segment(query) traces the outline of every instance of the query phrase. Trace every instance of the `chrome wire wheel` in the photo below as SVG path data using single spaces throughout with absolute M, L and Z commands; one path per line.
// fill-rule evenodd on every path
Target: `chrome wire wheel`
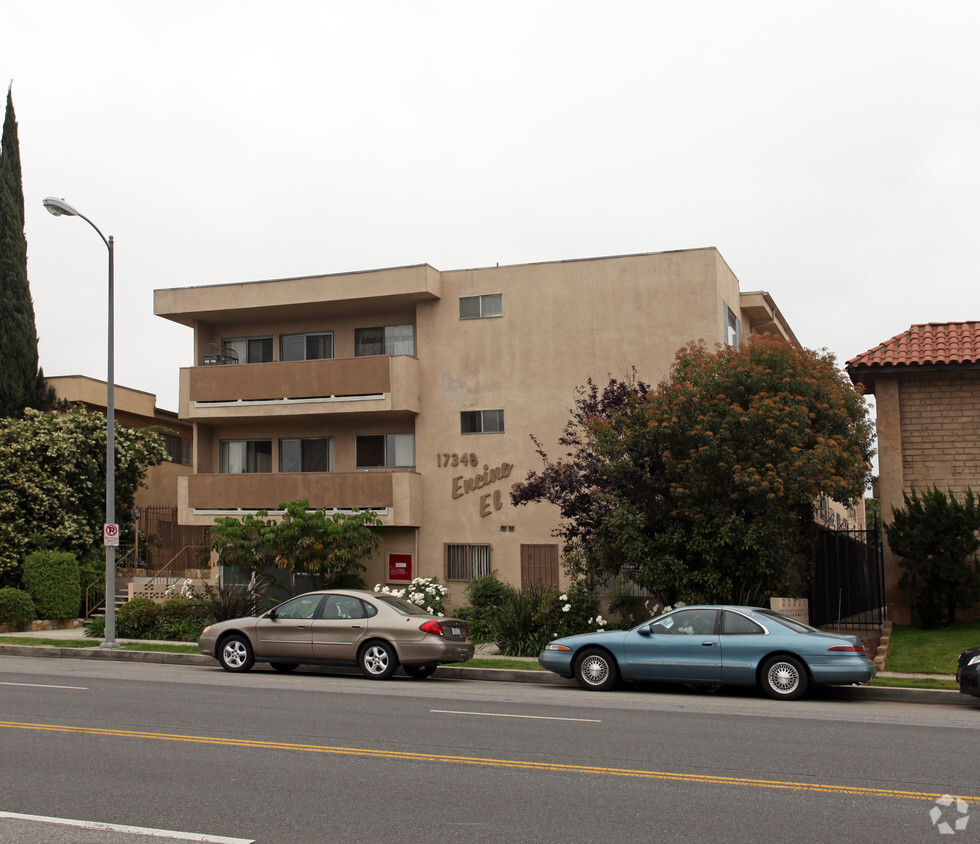
M 589 649 L 582 654 L 575 667 L 575 678 L 583 689 L 601 691 L 611 689 L 618 683 L 619 676 L 617 667 L 612 657 L 606 652 L 600 649 Z
M 597 655 L 593 655 L 583 661 L 581 670 L 584 680 L 591 685 L 600 685 L 608 678 L 609 672 L 609 666 L 607 660 Z
M 790 657 L 776 657 L 769 660 L 763 668 L 764 676 L 763 686 L 766 693 L 774 699 L 793 700 L 798 699 L 806 692 L 808 684 L 808 677 L 805 669 L 797 659 Z

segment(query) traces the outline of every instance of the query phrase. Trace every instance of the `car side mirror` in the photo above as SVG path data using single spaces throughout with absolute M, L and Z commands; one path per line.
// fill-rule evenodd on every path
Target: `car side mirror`
M 637 633 L 642 636 L 646 637 L 651 636 L 653 632 L 650 624 L 639 627 L 637 630 Z
M 278 616 L 276 610 L 272 609 L 266 613 L 266 617 L 274 621 L 276 620 Z

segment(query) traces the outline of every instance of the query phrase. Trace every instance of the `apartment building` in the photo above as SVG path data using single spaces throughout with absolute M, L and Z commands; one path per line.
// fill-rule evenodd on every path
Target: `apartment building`
M 768 293 L 740 292 L 738 280 L 715 248 L 693 250 L 446 271 L 423 265 L 327 275 L 154 291 L 154 313 L 193 329 L 194 366 L 180 370 L 180 417 L 194 428 L 193 473 L 179 479 L 178 504 L 181 524 L 208 525 L 218 516 L 243 514 L 300 498 L 327 509 L 373 508 L 384 523 L 382 551 L 369 562 L 365 580 L 396 585 L 417 576 L 437 576 L 458 594 L 472 578 L 491 571 L 513 583 L 559 584 L 562 580 L 556 509 L 547 504 L 513 507 L 509 499 L 511 486 L 542 466 L 531 435 L 554 457 L 579 385 L 631 374 L 654 385 L 667 375 L 676 351 L 690 340 L 704 339 L 709 345 L 738 343 L 743 335 L 766 332 L 797 342 Z

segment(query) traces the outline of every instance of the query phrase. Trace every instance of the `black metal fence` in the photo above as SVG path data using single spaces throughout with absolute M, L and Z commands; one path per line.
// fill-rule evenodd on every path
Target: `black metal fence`
M 842 627 L 871 628 L 881 627 L 886 618 L 883 572 L 882 549 L 878 530 L 829 530 L 820 526 L 815 552 L 815 572 L 809 595 L 810 624 L 819 627 L 837 625 Z

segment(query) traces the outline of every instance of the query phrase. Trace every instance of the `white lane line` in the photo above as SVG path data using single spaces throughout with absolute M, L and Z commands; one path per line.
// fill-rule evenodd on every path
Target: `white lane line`
M 59 685 L 47 684 L 19 683 L 9 682 L 0 682 L 0 685 L 9 686 L 34 687 L 43 688 L 50 688 L 74 690 L 89 690 L 89 687 L 79 687 Z
M 254 844 L 254 839 L 245 839 L 159 829 L 50 817 L 6 812 L 0 811 L 0 819 L 23 820 L 70 826 L 83 829 L 119 832 L 154 837 L 167 838 L 185 841 L 200 842 L 204 844 Z
M 465 715 L 492 717 L 546 720 L 569 721 L 592 723 L 602 723 L 599 719 L 570 718 L 564 717 L 540 716 L 479 712 L 446 710 L 430 710 L 431 713 Z

